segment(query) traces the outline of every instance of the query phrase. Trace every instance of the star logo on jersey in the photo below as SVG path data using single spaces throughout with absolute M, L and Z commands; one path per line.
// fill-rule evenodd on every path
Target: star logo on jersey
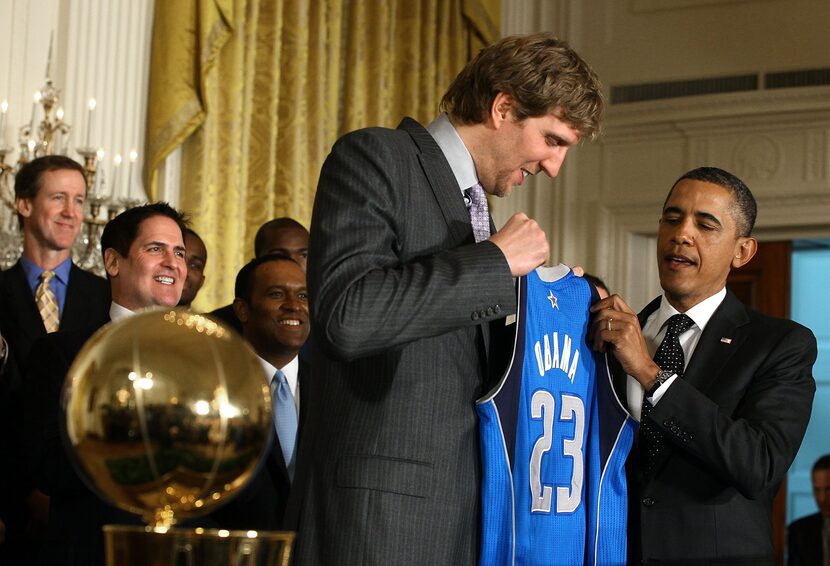
M 549 294 L 547 298 L 551 303 L 551 307 L 556 309 L 559 310 L 557 297 L 553 295 L 552 290 L 549 290 Z

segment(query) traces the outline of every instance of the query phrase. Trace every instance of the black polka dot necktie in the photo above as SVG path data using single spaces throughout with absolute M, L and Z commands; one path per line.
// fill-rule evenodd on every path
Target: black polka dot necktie
M 690 317 L 684 314 L 677 314 L 668 319 L 666 333 L 654 356 L 654 360 L 661 370 L 668 371 L 682 377 L 685 366 L 685 357 L 678 337 L 694 324 Z M 660 431 L 648 417 L 653 406 L 644 396 L 641 418 L 640 443 L 639 448 L 641 464 L 646 475 L 652 475 L 664 441 Z

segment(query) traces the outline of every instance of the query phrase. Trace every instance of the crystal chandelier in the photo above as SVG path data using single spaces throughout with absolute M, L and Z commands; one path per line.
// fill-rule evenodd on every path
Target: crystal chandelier
M 35 158 L 47 155 L 66 155 L 71 137 L 72 127 L 64 121 L 64 113 L 60 105 L 60 90 L 54 86 L 49 75 L 49 63 L 51 59 L 51 40 L 45 84 L 34 96 L 31 121 L 20 128 L 18 134 L 19 153 L 15 163 L 5 163 L 15 148 L 4 146 L 5 136 L 0 138 L 0 229 L 0 268 L 7 269 L 15 263 L 22 253 L 23 237 L 19 227 L 13 186 L 15 175 L 21 166 Z M 90 143 L 91 124 L 96 101 L 90 98 L 83 144 L 74 150 L 82 157 L 87 190 L 83 227 L 72 249 L 73 260 L 80 267 L 101 276 L 105 276 L 100 240 L 103 226 L 124 208 L 131 208 L 142 203 L 143 199 L 130 198 L 131 192 L 128 186 L 127 197 L 115 199 L 106 192 L 103 170 L 98 169 L 104 154 L 103 150 Z M 5 122 L 8 105 L 4 100 L 0 105 L 0 137 L 5 132 Z M 132 167 L 138 154 L 133 150 L 130 154 L 130 172 L 127 183 L 132 183 Z M 35 124 L 38 107 L 42 107 L 43 120 Z M 115 168 L 120 164 L 120 156 L 115 156 Z

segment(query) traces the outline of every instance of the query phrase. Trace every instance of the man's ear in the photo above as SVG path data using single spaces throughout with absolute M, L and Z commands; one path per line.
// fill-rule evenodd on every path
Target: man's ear
M 248 306 L 243 300 L 239 298 L 235 298 L 232 305 L 233 307 L 234 313 L 238 320 L 243 323 L 247 323 L 249 317 L 249 313 Z
M 490 119 L 497 130 L 505 121 L 513 119 L 510 115 L 513 109 L 515 103 L 513 98 L 510 94 L 503 92 L 499 92 L 494 99 L 491 108 Z
M 32 209 L 32 203 L 30 199 L 21 197 L 17 197 L 15 201 L 16 207 L 18 213 L 25 218 L 30 217 Z
M 751 237 L 740 237 L 735 248 L 735 255 L 732 259 L 732 267 L 737 269 L 748 263 L 753 258 L 757 251 L 758 244 L 756 239 Z
M 103 253 L 105 270 L 111 279 L 117 276 L 119 272 L 119 262 L 121 257 L 115 249 L 111 248 L 107 248 Z

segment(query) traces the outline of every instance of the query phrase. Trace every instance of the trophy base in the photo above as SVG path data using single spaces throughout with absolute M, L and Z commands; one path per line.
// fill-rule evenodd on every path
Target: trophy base
M 225 530 L 172 528 L 163 533 L 150 527 L 107 525 L 103 527 L 106 545 L 107 566 L 289 566 L 295 532 L 252 531 L 229 531 Z

